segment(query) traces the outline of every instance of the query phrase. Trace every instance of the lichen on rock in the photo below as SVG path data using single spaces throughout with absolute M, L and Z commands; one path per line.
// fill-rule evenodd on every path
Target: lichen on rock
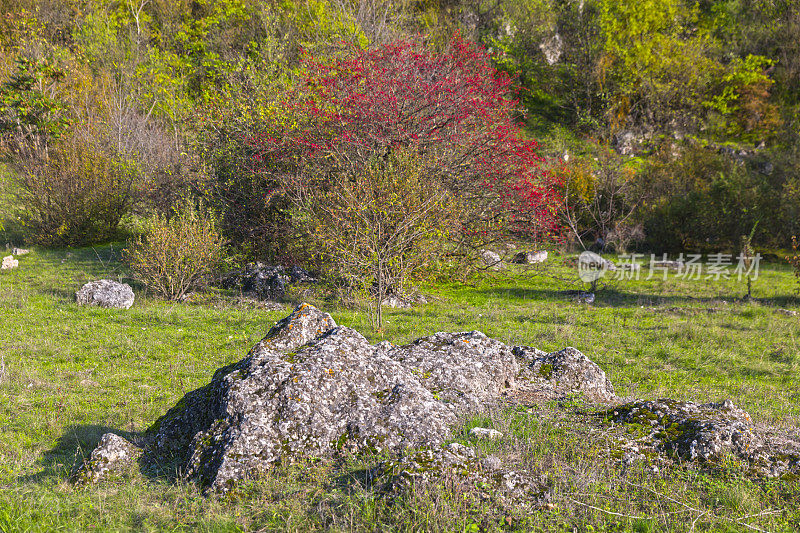
M 638 428 L 644 442 L 649 442 L 659 451 L 685 460 L 712 463 L 728 456 L 747 462 L 755 474 L 771 477 L 800 472 L 800 441 L 781 435 L 770 429 L 754 424 L 749 414 L 735 405 L 731 400 L 701 404 L 667 399 L 653 400 L 639 400 L 621 405 L 602 413 L 610 421 Z
M 390 358 L 411 369 L 422 384 L 444 401 L 466 408 L 479 408 L 498 399 L 503 391 L 514 387 L 519 364 L 508 346 L 477 331 L 457 333 L 437 333 L 431 336 L 422 338 L 408 345 L 394 347 L 387 352 Z
M 132 472 L 137 461 L 142 453 L 141 449 L 123 437 L 112 433 L 106 433 L 101 438 L 98 444 L 87 458 L 77 463 L 70 476 L 70 480 L 76 484 L 92 484 L 125 477 Z
M 576 348 L 568 347 L 550 354 L 529 346 L 515 346 L 512 352 L 524 362 L 520 374 L 521 383 L 520 388 L 534 390 L 542 398 L 556 398 L 578 393 L 590 400 L 600 402 L 614 402 L 616 398 L 613 386 L 604 371 Z

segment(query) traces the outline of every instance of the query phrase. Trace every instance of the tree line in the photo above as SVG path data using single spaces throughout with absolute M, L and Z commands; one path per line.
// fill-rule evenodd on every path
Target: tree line
M 120 227 L 142 215 L 167 214 L 189 195 L 215 214 L 224 235 L 245 256 L 306 260 L 346 255 L 344 249 L 364 220 L 337 236 L 343 213 L 384 212 L 383 226 L 400 214 L 416 213 L 415 246 L 443 246 L 436 254 L 455 258 L 502 238 L 557 239 L 584 246 L 599 239 L 621 252 L 633 246 L 658 252 L 730 250 L 755 229 L 752 243 L 763 248 L 787 248 L 798 229 L 800 202 L 798 123 L 800 83 L 800 6 L 790 0 L 445 0 L 431 1 L 327 0 L 123 0 L 2 0 L 0 12 L 0 152 L 19 180 L 24 231 L 28 239 L 48 245 L 74 245 L 116 238 Z

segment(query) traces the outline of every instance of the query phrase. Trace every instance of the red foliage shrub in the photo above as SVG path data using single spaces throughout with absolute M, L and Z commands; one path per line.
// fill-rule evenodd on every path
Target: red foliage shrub
M 557 207 L 560 202 L 553 177 L 540 169 L 541 158 L 536 154 L 537 142 L 523 138 L 515 120 L 517 101 L 511 98 L 512 80 L 492 67 L 487 53 L 478 46 L 457 37 L 439 54 L 417 41 L 401 41 L 372 50 L 351 50 L 343 56 L 328 61 L 306 56 L 302 62 L 303 88 L 289 95 L 285 104 L 293 117 L 291 125 L 273 126 L 247 137 L 255 168 L 261 171 L 280 169 L 285 174 L 280 192 L 302 195 L 302 190 L 330 187 L 377 157 L 386 157 L 398 148 L 418 154 L 428 164 L 423 173 L 462 201 L 464 212 L 460 234 L 475 244 L 484 244 L 510 232 L 539 239 L 557 230 Z

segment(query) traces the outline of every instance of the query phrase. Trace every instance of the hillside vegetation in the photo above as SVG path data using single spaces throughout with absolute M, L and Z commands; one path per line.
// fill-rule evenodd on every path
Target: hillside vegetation
M 791 236 L 798 231 L 799 180 L 800 7 L 792 1 L 720 0 L 575 1 L 523 0 L 434 2 L 293 0 L 285 2 L 226 0 L 168 1 L 5 0 L 0 25 L 0 148 L 19 176 L 28 240 L 60 245 L 109 240 L 129 213 L 166 212 L 187 191 L 200 196 L 222 216 L 226 233 L 249 256 L 285 254 L 285 230 L 298 220 L 283 195 L 262 201 L 286 184 L 273 147 L 254 147 L 251 141 L 271 135 L 296 136 L 303 120 L 315 120 L 312 109 L 298 111 L 300 93 L 323 64 L 345 66 L 358 52 L 410 40 L 433 52 L 446 52 L 456 34 L 487 49 L 491 67 L 512 77 L 518 121 L 540 144 L 544 170 L 558 177 L 562 236 L 588 245 L 599 237 L 623 252 L 631 245 L 657 252 L 737 250 L 741 236 L 754 232 L 754 243 L 761 248 L 788 248 Z M 352 124 L 355 133 L 366 133 L 366 122 Z M 368 85 L 378 83 L 374 66 Z

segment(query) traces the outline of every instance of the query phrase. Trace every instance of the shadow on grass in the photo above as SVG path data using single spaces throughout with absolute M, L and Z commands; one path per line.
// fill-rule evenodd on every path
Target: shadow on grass
M 89 456 L 104 434 L 113 433 L 132 441 L 137 440 L 137 434 L 124 431 L 100 425 L 75 425 L 70 427 L 58 438 L 54 447 L 44 453 L 37 463 L 43 469 L 39 472 L 23 476 L 18 479 L 22 482 L 41 482 L 53 477 L 61 479 L 67 479 L 75 464 Z
M 623 307 L 697 305 L 711 305 L 716 307 L 723 301 L 734 303 L 744 303 L 748 301 L 740 296 L 732 295 L 727 298 L 666 295 L 656 295 L 622 291 L 615 289 L 603 289 L 597 291 L 593 307 L 601 308 L 606 307 Z M 498 287 L 496 288 L 479 289 L 479 293 L 487 296 L 512 300 L 531 301 L 553 301 L 574 302 L 577 298 L 574 291 L 547 289 L 536 289 L 512 287 Z M 761 304 L 766 306 L 785 307 L 798 304 L 798 297 L 787 295 L 764 298 L 754 298 L 749 301 Z
M 107 433 L 113 433 L 141 446 L 144 433 L 130 432 L 100 425 L 75 425 L 66 430 L 57 440 L 55 446 L 43 454 L 37 464 L 43 469 L 37 473 L 21 476 L 17 481 L 40 483 L 54 478 L 60 481 L 69 479 L 71 473 L 89 457 L 100 441 L 103 435 Z M 165 461 L 157 458 L 145 451 L 140 458 L 138 464 L 138 470 L 144 478 L 154 481 L 173 483 L 179 478 L 178 466 L 176 461 Z

